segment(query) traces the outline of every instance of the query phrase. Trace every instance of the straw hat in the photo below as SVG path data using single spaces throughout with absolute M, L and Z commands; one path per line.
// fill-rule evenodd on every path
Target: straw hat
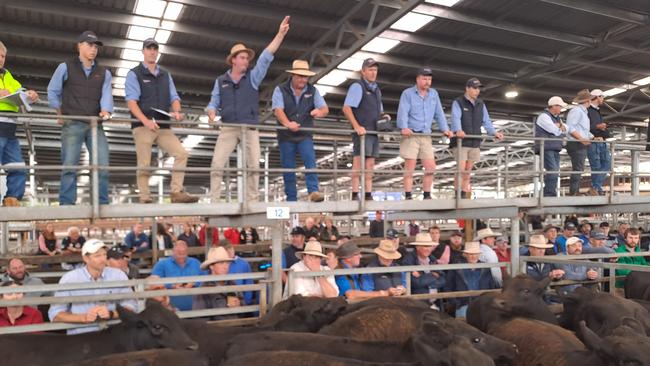
M 414 241 L 408 244 L 418 246 L 436 246 L 440 243 L 433 242 L 432 238 L 431 238 L 430 234 L 426 233 L 417 233 Z
M 316 73 L 310 70 L 308 62 L 304 60 L 294 60 L 292 65 L 292 69 L 288 70 L 284 70 L 288 73 L 304 76 L 312 76 L 316 75 Z
M 393 259 L 393 260 L 401 258 L 401 254 L 397 250 L 397 249 L 391 240 L 384 239 L 379 242 L 379 246 L 373 250 L 375 253 L 383 258 L 389 259 Z
M 221 247 L 216 247 L 210 249 L 208 253 L 207 258 L 201 265 L 201 269 L 206 269 L 211 265 L 215 263 L 222 262 L 229 262 L 234 261 L 228 254 L 225 248 Z
M 475 240 L 481 240 L 490 237 L 495 237 L 495 238 L 502 235 L 502 234 L 497 232 L 493 232 L 491 228 L 484 228 L 486 229 L 482 229 L 477 232 L 477 239 Z
M 473 241 L 475 242 L 469 242 L 465 243 L 465 248 L 464 246 L 463 252 L 469 254 L 481 254 L 480 245 L 480 244 L 481 243 Z
M 587 89 L 583 89 L 578 92 L 576 96 L 573 100 L 574 103 L 578 103 L 579 104 L 587 102 L 591 100 L 591 94 L 589 90 Z
M 327 256 L 323 254 L 321 245 L 318 241 L 312 240 L 313 241 L 308 241 L 305 246 L 304 250 L 295 254 L 298 259 L 302 259 L 303 254 L 311 255 L 320 257 L 327 258 Z
M 247 52 L 249 55 L 249 59 L 253 59 L 255 55 L 255 51 L 251 49 L 246 47 L 244 44 L 240 43 L 234 45 L 231 49 L 230 53 L 227 57 L 226 60 L 229 65 L 232 65 L 232 58 L 234 57 L 241 52 Z
M 546 249 L 553 248 L 553 244 L 548 244 L 546 237 L 543 235 L 537 234 L 539 235 L 532 235 L 528 244 L 528 246 L 542 249 Z

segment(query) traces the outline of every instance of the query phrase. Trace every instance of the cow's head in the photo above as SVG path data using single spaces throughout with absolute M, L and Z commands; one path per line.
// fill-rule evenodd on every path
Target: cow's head
M 453 319 L 443 319 L 446 328 L 454 334 L 463 338 L 467 339 L 474 348 L 488 355 L 499 365 L 512 365 L 518 351 L 517 346 L 514 344 L 485 333 L 474 327 L 464 322 Z
M 580 321 L 580 332 L 583 342 L 588 348 L 596 353 L 599 357 L 613 365 L 626 366 L 633 366 L 650 365 L 650 339 L 645 334 L 643 326 L 635 319 L 627 317 L 621 320 L 622 325 L 615 330 L 612 335 L 602 338 L 589 328 L 584 321 Z
M 497 297 L 496 303 L 501 309 L 514 316 L 524 316 L 553 323 L 557 323 L 553 314 L 548 308 L 543 298 L 544 292 L 551 281 L 550 277 L 538 281 L 526 275 L 519 275 L 504 282 L 504 286 L 501 293 Z
M 136 349 L 166 348 L 177 349 L 187 349 L 194 350 L 198 349 L 198 344 L 187 335 L 183 329 L 179 318 L 172 312 L 166 309 L 159 303 L 153 301 L 148 302 L 145 310 L 138 314 L 132 312 L 118 305 L 117 310 L 120 316 L 121 321 L 127 329 L 128 334 L 132 337 L 133 343 Z

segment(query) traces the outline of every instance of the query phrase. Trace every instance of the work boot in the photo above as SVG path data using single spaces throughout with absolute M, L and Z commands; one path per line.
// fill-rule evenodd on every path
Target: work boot
M 316 191 L 309 193 L 308 197 L 309 201 L 314 202 L 320 202 L 324 201 L 324 195 L 321 193 L 317 191 Z
M 3 201 L 3 206 L 6 207 L 20 207 L 20 203 L 18 199 L 14 197 L 5 197 Z
M 588 190 L 587 195 L 592 196 L 597 196 L 599 195 L 598 191 L 594 188 L 593 187 Z
M 139 203 L 144 204 L 149 204 L 153 203 L 153 199 L 150 197 L 142 198 L 142 196 L 139 200 Z
M 172 192 L 171 195 L 171 202 L 174 203 L 194 203 L 198 202 L 199 198 L 190 195 L 186 192 L 184 191 L 180 191 L 182 192 Z

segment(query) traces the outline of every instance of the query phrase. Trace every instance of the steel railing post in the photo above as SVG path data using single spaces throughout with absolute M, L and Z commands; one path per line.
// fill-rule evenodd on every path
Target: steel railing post
M 91 162 L 92 165 L 91 170 L 91 195 L 92 215 L 93 219 L 99 218 L 99 183 L 98 160 L 98 117 L 93 117 L 90 122 L 91 124 Z

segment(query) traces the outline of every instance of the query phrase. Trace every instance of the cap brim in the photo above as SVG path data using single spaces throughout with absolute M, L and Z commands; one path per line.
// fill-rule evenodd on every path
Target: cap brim
M 298 259 L 302 259 L 302 257 L 304 254 L 321 257 L 323 258 L 327 258 L 327 256 L 321 253 L 317 252 L 308 251 L 304 251 L 302 252 L 298 252 L 295 254 Z
M 374 248 L 374 253 L 384 258 L 389 259 L 396 260 L 394 259 L 399 259 L 403 256 L 398 252 L 390 253 L 377 248 L 375 250 Z
M 200 268 L 203 269 L 205 269 L 211 265 L 215 263 L 224 262 L 231 262 L 234 260 L 232 259 L 221 259 L 217 260 L 205 261 L 201 264 Z
M 410 243 L 409 244 L 409 245 L 418 246 L 434 246 L 439 245 L 439 243 L 431 242 L 419 242 L 415 241 Z
M 528 244 L 529 247 L 534 247 L 540 249 L 548 249 L 553 248 L 553 245 L 549 244 L 544 245 L 538 244 Z
M 363 65 L 362 68 L 367 68 L 375 66 L 379 67 L 379 63 L 377 62 L 373 62 L 375 63 L 371 63 L 367 65 Z
M 311 71 L 305 70 L 285 70 L 285 72 L 292 74 L 303 76 L 312 76 L 316 75 L 316 73 Z
M 471 254 L 481 254 L 480 250 L 478 251 L 467 251 L 463 250 L 462 252 L 464 253 Z

